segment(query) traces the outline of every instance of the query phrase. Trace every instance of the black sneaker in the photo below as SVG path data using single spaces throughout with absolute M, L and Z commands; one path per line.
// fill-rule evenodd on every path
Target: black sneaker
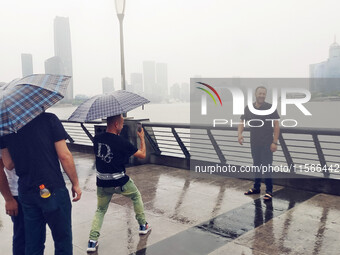
M 89 239 L 88 244 L 87 252 L 94 252 L 96 251 L 99 244 L 98 245 L 98 241 L 90 240 Z

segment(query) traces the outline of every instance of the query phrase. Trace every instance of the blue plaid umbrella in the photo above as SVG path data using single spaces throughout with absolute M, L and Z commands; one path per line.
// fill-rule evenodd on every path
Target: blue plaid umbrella
M 134 93 L 123 90 L 119 90 L 111 93 L 103 94 L 95 96 L 87 100 L 80 105 L 78 107 L 72 114 L 68 120 L 72 121 L 83 122 L 118 115 L 127 112 L 145 104 L 149 103 L 150 101 Z
M 70 80 L 71 76 L 36 74 L 27 76 L 21 79 L 17 79 L 0 87 L 0 136 L 1 136 L 16 132 L 48 108 L 63 98 Z

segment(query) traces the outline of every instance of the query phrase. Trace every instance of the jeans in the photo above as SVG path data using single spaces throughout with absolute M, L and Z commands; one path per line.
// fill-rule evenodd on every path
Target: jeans
M 131 178 L 124 186 L 120 187 L 97 187 L 97 209 L 92 223 L 92 227 L 90 232 L 89 239 L 97 241 L 100 235 L 100 230 L 102 226 L 104 217 L 107 210 L 113 194 L 120 194 L 130 198 L 132 200 L 134 208 L 136 220 L 138 221 L 139 225 L 144 225 L 146 222 L 144 212 L 144 208 L 143 203 L 140 192 Z
M 25 253 L 25 236 L 24 217 L 23 212 L 21 204 L 18 200 L 18 196 L 14 196 L 14 199 L 17 201 L 18 205 L 18 215 L 16 216 L 11 216 L 11 217 L 13 224 L 13 238 L 12 249 L 13 255 L 24 255 Z
M 273 153 L 270 149 L 270 145 L 264 145 L 260 146 L 251 146 L 251 151 L 253 159 L 253 165 L 256 166 L 261 166 L 261 164 L 264 166 L 272 165 L 273 159 Z M 262 175 L 263 175 L 265 181 L 266 189 L 266 193 L 268 193 L 272 194 L 273 187 L 272 183 L 271 172 L 268 171 L 262 174 L 262 172 L 260 171 L 255 173 L 255 177 L 254 188 L 256 190 L 260 190 L 261 184 Z
M 65 187 L 56 189 L 52 192 L 50 197 L 46 198 L 41 198 L 38 191 L 33 193 L 25 194 L 19 194 L 19 199 L 22 205 L 24 214 L 26 243 L 26 254 L 31 255 L 43 255 L 45 246 L 44 244 L 46 239 L 46 225 L 47 223 L 51 231 L 54 242 L 55 251 L 55 255 L 70 255 L 73 253 L 72 240 L 71 215 L 71 204 L 69 194 L 67 189 Z

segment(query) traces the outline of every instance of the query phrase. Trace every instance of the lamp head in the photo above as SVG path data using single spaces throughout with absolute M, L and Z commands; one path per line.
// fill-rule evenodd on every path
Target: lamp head
M 117 15 L 124 15 L 125 9 L 125 2 L 127 1 L 123 0 L 115 0 L 115 3 Z

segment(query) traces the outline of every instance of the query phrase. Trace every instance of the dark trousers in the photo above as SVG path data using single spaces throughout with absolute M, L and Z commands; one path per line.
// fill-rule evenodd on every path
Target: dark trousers
M 12 249 L 13 255 L 25 255 L 25 236 L 24 217 L 22 207 L 19 201 L 17 196 L 14 196 L 14 199 L 17 201 L 18 205 L 18 215 L 16 216 L 11 216 L 11 217 L 13 224 L 13 236 Z
M 43 255 L 45 246 L 44 244 L 46 239 L 46 223 L 51 230 L 55 248 L 55 255 L 72 255 L 72 240 L 71 217 L 71 204 L 69 194 L 67 189 L 64 187 L 54 190 L 49 198 L 41 198 L 39 192 L 27 194 L 19 194 L 19 198 L 23 208 L 25 225 L 26 247 L 26 255 Z
M 260 167 L 261 165 L 264 166 L 272 165 L 273 159 L 273 154 L 270 149 L 270 145 L 265 145 L 261 146 L 251 146 L 251 151 L 253 159 L 253 165 L 256 166 Z M 273 187 L 272 183 L 271 172 L 267 171 L 268 172 L 262 173 L 261 171 L 255 173 L 255 177 L 254 188 L 255 190 L 259 190 L 261 186 L 261 182 L 262 178 L 264 178 L 266 187 L 266 193 L 272 193 Z M 261 168 L 258 169 L 262 170 Z

